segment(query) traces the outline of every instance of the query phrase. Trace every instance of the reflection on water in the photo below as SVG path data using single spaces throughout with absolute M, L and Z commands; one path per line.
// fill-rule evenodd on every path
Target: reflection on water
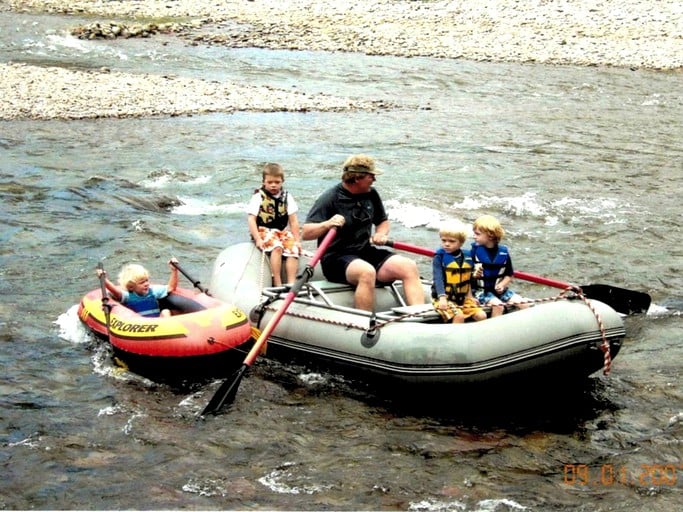
M 0 191 L 3 228 L 0 255 L 0 341 L 3 347 L 2 413 L 0 508 L 117 508 L 495 510 L 674 510 L 681 501 L 681 482 L 638 480 L 641 466 L 681 465 L 680 310 L 680 205 L 675 191 L 681 177 L 682 86 L 677 74 L 609 69 L 478 64 L 456 61 L 193 47 L 174 40 L 74 42 L 62 33 L 74 19 L 10 14 L 0 19 L 1 59 L 150 71 L 249 81 L 337 95 L 400 101 L 402 109 L 380 113 L 222 114 L 166 119 L 4 122 L 0 138 Z M 276 160 L 287 170 L 286 187 L 295 195 L 304 215 L 320 191 L 339 181 L 341 163 L 350 153 L 370 152 L 387 172 L 376 182 L 392 218 L 392 238 L 431 248 L 437 246 L 436 226 L 446 218 L 470 222 L 481 213 L 493 213 L 504 223 L 516 268 L 577 283 L 605 283 L 650 292 L 656 304 L 652 315 L 627 317 L 628 336 L 608 378 L 597 376 L 587 382 L 547 380 L 517 394 L 509 390 L 458 390 L 414 396 L 392 394 L 313 369 L 260 359 L 242 382 L 235 405 L 223 415 L 198 422 L 194 418 L 219 384 L 173 386 L 152 382 L 116 368 L 107 350 L 85 333 L 71 309 L 85 292 L 97 286 L 93 268 L 101 259 L 111 272 L 130 260 L 142 261 L 154 275 L 166 276 L 166 262 L 172 254 L 205 283 L 214 257 L 227 245 L 248 239 L 243 207 L 259 182 L 262 162 Z M 629 480 L 605 486 L 598 475 L 605 466 L 623 469 Z M 566 477 L 566 467 L 590 468 L 592 480 L 582 486 Z M 519 290 L 534 297 L 554 292 L 518 282 Z M 428 259 L 418 260 L 424 274 L 431 272 Z

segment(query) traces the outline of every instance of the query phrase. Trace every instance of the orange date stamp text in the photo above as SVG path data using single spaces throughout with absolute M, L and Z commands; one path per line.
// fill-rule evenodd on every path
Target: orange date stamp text
M 683 470 L 683 464 L 642 464 L 638 467 L 631 469 L 624 466 L 608 463 L 597 466 L 591 466 L 584 464 L 563 464 L 563 482 L 568 485 L 575 486 L 604 486 L 623 485 L 649 487 L 673 486 L 677 484 L 678 471 Z

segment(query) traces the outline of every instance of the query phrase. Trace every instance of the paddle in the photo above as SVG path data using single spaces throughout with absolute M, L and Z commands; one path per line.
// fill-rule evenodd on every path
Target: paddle
M 647 293 L 626 289 L 604 284 L 588 284 L 579 287 L 584 295 L 590 299 L 594 299 L 609 305 L 616 311 L 623 314 L 642 313 L 647 312 L 651 303 L 651 298 Z M 575 288 L 577 286 L 521 271 L 514 271 L 514 277 L 536 283 L 562 289 Z
M 198 289 L 203 293 L 210 296 L 209 290 L 201 285 L 199 280 L 196 280 L 192 277 L 181 267 L 179 263 L 171 260 L 169 263 L 176 268 L 180 272 Z
M 642 313 L 648 310 L 652 299 L 647 293 L 626 289 L 604 284 L 595 284 L 579 286 L 516 270 L 513 275 L 517 278 L 535 283 L 562 289 L 580 289 L 586 297 L 608 304 L 616 311 L 623 314 Z M 433 250 L 401 242 L 389 241 L 385 244 L 396 249 L 431 257 L 435 254 Z
M 336 234 L 336 228 L 331 228 L 321 243 L 303 271 L 299 274 L 279 309 L 268 323 L 247 355 L 242 365 L 230 379 L 226 379 L 221 385 L 200 415 L 215 414 L 226 404 L 231 404 L 234 400 L 239 385 L 246 372 L 253 363 L 260 352 L 262 346 L 273 331 L 305 283 L 312 277 L 315 265 L 321 258 L 332 241 Z
M 100 260 L 96 268 L 102 271 L 99 276 L 100 285 L 101 289 L 101 295 L 102 307 L 105 313 L 107 332 L 109 337 L 110 323 L 110 314 L 111 306 L 109 303 L 109 296 L 106 287 L 106 276 L 104 270 L 103 264 Z

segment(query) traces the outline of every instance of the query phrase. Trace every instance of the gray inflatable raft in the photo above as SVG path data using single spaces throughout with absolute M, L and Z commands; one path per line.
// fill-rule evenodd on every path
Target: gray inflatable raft
M 406 307 L 400 283 L 377 289 L 375 314 L 353 309 L 353 287 L 326 281 L 317 267 L 312 277 L 302 289 L 277 325 L 268 341 L 267 357 L 284 358 L 317 363 L 358 376 L 377 378 L 414 384 L 455 385 L 489 382 L 505 379 L 517 380 L 550 376 L 556 383 L 558 378 L 584 378 L 602 369 L 605 363 L 605 349 L 608 344 L 610 358 L 616 357 L 625 333 L 622 317 L 605 303 L 574 298 L 536 302 L 531 307 L 479 322 L 460 324 L 444 324 L 433 310 L 430 301 L 430 282 L 424 281 L 425 305 Z M 234 304 L 249 314 L 253 326 L 262 329 L 281 305 L 288 289 L 270 287 L 271 274 L 267 258 L 250 242 L 229 246 L 219 254 L 214 264 L 209 288 L 215 297 Z

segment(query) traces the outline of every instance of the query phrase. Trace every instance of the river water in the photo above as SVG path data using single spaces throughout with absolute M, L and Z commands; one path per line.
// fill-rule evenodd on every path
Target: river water
M 403 107 L 382 113 L 242 113 L 147 119 L 67 121 L 5 121 L 0 123 L 0 187 L 2 216 L 0 353 L 2 358 L 0 426 L 0 509 L 452 510 L 457 511 L 554 510 L 676 511 L 683 502 L 681 332 L 683 297 L 680 190 L 683 173 L 683 84 L 680 73 L 482 63 L 337 54 L 195 47 L 170 38 L 86 43 L 64 35 L 79 20 L 3 13 L 0 29 L 1 60 L 129 70 L 158 71 L 400 103 Z M 300 203 L 303 217 L 319 192 L 338 181 L 343 158 L 355 152 L 371 153 L 386 172 L 375 184 L 389 207 L 393 239 L 436 248 L 438 222 L 453 218 L 469 222 L 484 212 L 498 216 L 505 226 L 516 268 L 576 283 L 605 283 L 651 293 L 654 304 L 647 314 L 626 317 L 627 339 L 608 377 L 596 374 L 588 382 L 544 381 L 523 396 L 450 393 L 416 401 L 377 393 L 340 377 L 260 359 L 241 384 L 235 405 L 227 413 L 198 422 L 195 417 L 216 389 L 217 381 L 176 386 L 155 383 L 115 367 L 106 349 L 79 324 L 74 309 L 83 293 L 98 286 L 93 270 L 100 259 L 113 272 L 130 259 L 143 262 L 161 283 L 167 280 L 166 260 L 173 256 L 205 283 L 214 258 L 226 245 L 247 240 L 244 208 L 265 161 L 279 161 L 287 172 L 287 187 Z M 549 293 L 519 281 L 515 286 L 528 296 Z M 420 259 L 421 269 L 428 274 L 430 262 Z

